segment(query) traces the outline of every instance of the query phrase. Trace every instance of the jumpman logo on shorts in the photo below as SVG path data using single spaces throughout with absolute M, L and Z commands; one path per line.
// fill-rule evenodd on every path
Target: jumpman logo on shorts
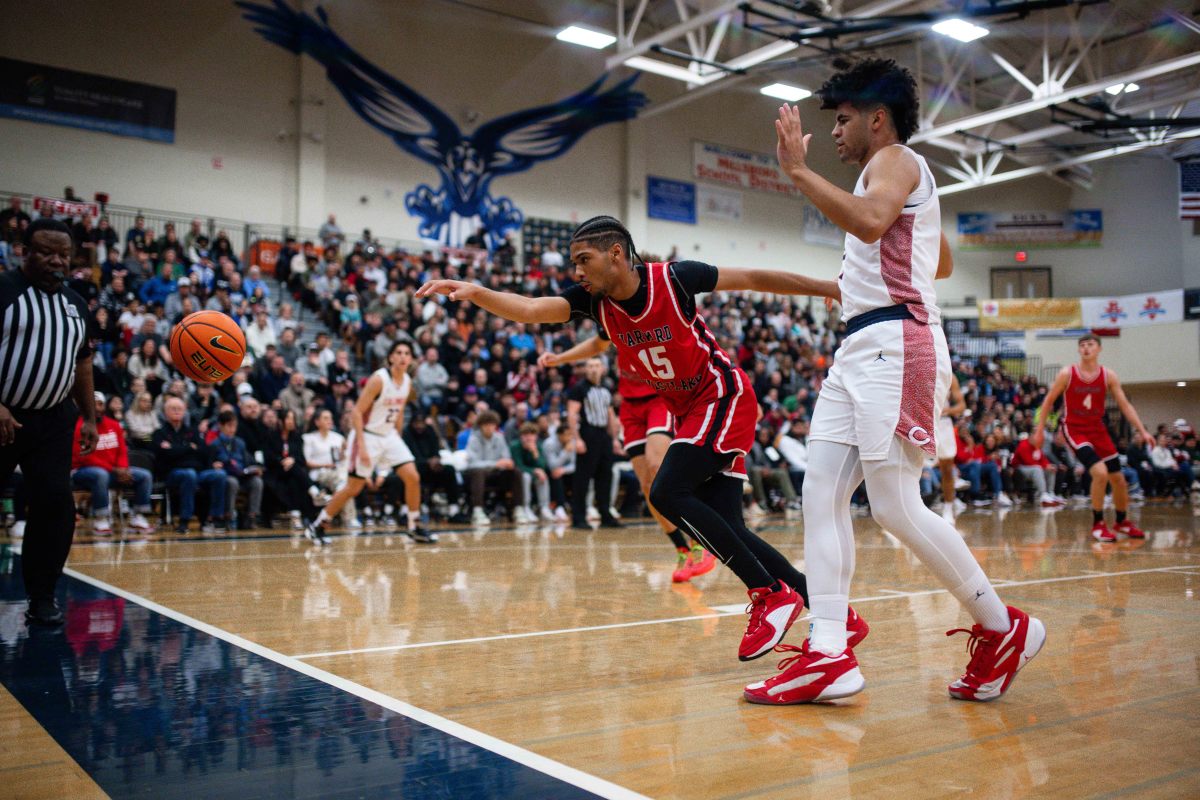
M 886 362 L 886 358 L 885 360 L 883 353 L 883 350 L 881 349 L 876 359 L 876 361 L 882 361 Z

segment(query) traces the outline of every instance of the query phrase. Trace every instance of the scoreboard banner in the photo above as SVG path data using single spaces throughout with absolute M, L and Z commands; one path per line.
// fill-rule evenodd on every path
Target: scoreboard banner
M 1004 249 L 1016 246 L 1061 247 L 1098 247 L 1102 245 L 1103 227 L 1103 215 L 1100 209 L 1077 209 L 1064 211 L 989 212 L 970 212 L 958 214 L 958 226 L 959 246 L 963 249 Z
M 1107 297 L 1090 297 L 1081 299 L 1083 326 L 1090 328 L 1118 328 L 1184 321 L 1184 289 L 1159 292 Z

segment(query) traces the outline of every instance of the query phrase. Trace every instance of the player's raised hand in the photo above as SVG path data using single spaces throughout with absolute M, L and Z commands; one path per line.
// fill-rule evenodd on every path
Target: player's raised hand
M 427 282 L 417 290 L 414 297 L 421 298 L 436 294 L 448 296 L 452 300 L 470 300 L 473 293 L 472 289 L 479 288 L 469 282 L 447 279 L 441 279 Z
M 789 175 L 806 168 L 807 148 L 812 135 L 803 133 L 798 107 L 785 104 L 779 108 L 779 116 L 775 123 L 777 134 L 777 157 L 782 170 Z

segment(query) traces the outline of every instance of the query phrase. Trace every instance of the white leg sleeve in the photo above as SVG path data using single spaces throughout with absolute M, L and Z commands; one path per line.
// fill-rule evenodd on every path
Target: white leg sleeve
M 810 647 L 835 656 L 845 649 L 847 636 L 845 627 L 850 585 L 855 565 L 855 551 L 849 502 L 863 475 L 857 447 L 821 440 L 810 440 L 808 465 L 803 488 L 804 551 L 810 603 L 814 618 Z
M 865 462 L 863 466 L 873 517 L 878 524 L 904 542 L 966 608 L 975 621 L 988 630 L 1007 631 L 1011 625 L 1007 610 L 956 529 L 941 517 L 924 506 L 919 493 L 919 480 L 923 458 L 919 449 L 894 437 L 888 457 L 882 461 Z

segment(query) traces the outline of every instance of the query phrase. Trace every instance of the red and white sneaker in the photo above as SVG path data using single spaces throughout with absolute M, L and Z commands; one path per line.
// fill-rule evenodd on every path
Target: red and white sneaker
M 714 555 L 703 548 L 695 545 L 690 552 L 690 571 L 689 578 L 693 578 L 708 573 L 714 568 L 717 561 Z
M 689 582 L 691 575 L 690 553 L 686 550 L 679 550 L 677 553 L 677 566 L 672 575 L 672 582 L 677 583 Z
M 1126 519 L 1125 521 L 1116 524 L 1112 531 L 1117 534 L 1122 534 L 1130 538 L 1139 539 L 1147 538 L 1145 532 L 1133 524 L 1130 520 Z
M 753 660 L 771 651 L 782 639 L 792 624 L 804 609 L 803 598 L 783 581 L 779 581 L 780 589 L 773 592 L 767 587 L 748 590 L 750 602 L 747 608 L 750 618 L 739 648 L 739 659 L 743 661 Z
M 1008 689 L 1016 675 L 1041 649 L 1046 639 L 1045 627 L 1042 622 L 1013 607 L 1007 607 L 1011 623 L 1010 629 L 1006 632 L 987 631 L 977 623 L 969 630 L 957 629 L 946 632 L 948 636 L 961 632 L 969 633 L 968 652 L 972 655 L 965 674 L 948 687 L 950 696 L 956 699 L 978 701 L 988 701 L 998 698 Z
M 865 620 L 851 607 L 849 607 L 846 625 L 848 637 L 847 644 L 847 649 L 853 649 L 865 639 L 869 632 L 869 626 Z
M 1097 542 L 1115 542 L 1118 538 L 1116 534 L 1108 528 L 1105 522 L 1102 520 L 1093 524 L 1091 535 Z
M 801 647 L 780 645 L 774 649 L 779 652 L 792 652 L 797 654 L 779 661 L 778 667 L 782 672 L 763 681 L 745 686 L 744 698 L 751 703 L 778 705 L 809 703 L 848 697 L 861 691 L 866 686 L 852 650 L 848 648 L 837 656 L 827 656 L 822 653 L 810 650 L 807 638 Z

